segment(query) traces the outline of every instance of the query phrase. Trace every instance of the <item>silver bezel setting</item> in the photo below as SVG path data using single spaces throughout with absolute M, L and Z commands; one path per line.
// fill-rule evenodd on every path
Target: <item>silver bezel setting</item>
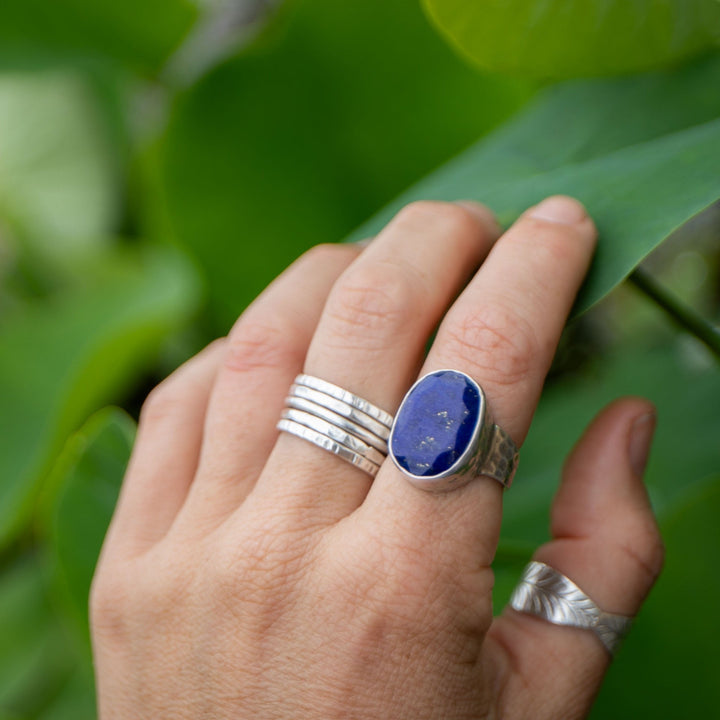
M 444 368 L 427 373 L 417 380 L 407 392 L 395 416 L 396 420 L 400 417 L 405 404 L 415 388 L 427 378 L 443 372 L 451 372 L 464 377 L 477 391 L 480 403 L 477 418 L 471 434 L 471 439 L 462 455 L 446 470 L 435 475 L 416 475 L 403 468 L 397 460 L 393 451 L 393 441 L 396 425 L 394 421 L 388 440 L 389 455 L 395 465 L 407 478 L 410 483 L 422 490 L 437 493 L 450 491 L 466 484 L 479 474 L 478 467 L 487 452 L 492 424 L 489 420 L 486 397 L 482 388 L 475 380 L 465 373 L 454 369 Z

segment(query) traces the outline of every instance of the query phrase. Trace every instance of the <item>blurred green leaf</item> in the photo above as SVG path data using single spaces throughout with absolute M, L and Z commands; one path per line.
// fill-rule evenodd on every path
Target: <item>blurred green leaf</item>
M 536 413 L 531 430 L 521 452 L 521 460 L 515 485 L 523 492 L 508 494 L 505 502 L 501 547 L 504 553 L 518 547 L 533 548 L 548 539 L 549 507 L 560 477 L 562 463 L 582 431 L 601 408 L 617 397 L 628 395 L 644 396 L 656 404 L 658 415 L 658 426 L 645 478 L 656 510 L 662 516 L 669 514 L 684 501 L 688 491 L 718 470 L 718 438 L 720 434 L 720 374 L 714 365 L 699 367 L 685 358 L 676 344 L 667 347 L 649 351 L 624 347 L 611 357 L 600 358 L 585 375 L 558 384 L 546 390 Z
M 87 82 L 78 75 L 70 72 L 13 72 L 0 75 L 0 219 L 14 229 L 19 240 L 26 243 L 31 254 L 56 263 L 68 264 L 82 251 L 102 243 L 117 221 L 119 210 L 119 186 L 115 156 L 96 101 Z
M 299 0 L 287 4 L 261 36 L 238 56 L 220 66 L 185 95 L 174 109 L 164 150 L 162 175 L 172 227 L 180 243 L 198 259 L 209 280 L 210 297 L 220 330 L 224 331 L 244 306 L 299 253 L 316 243 L 335 241 L 413 181 L 454 154 L 512 113 L 530 93 L 526 85 L 480 76 L 459 61 L 429 27 L 415 0 L 368 0 L 362 3 L 339 3 L 334 0 Z
M 81 290 L 8 317 L 0 332 L 0 425 L 3 429 L 0 440 L 0 546 L 4 545 L 23 527 L 45 472 L 65 438 L 88 413 L 119 391 L 141 366 L 153 359 L 163 341 L 181 324 L 196 307 L 198 296 L 195 272 L 177 252 L 155 250 L 139 257 L 115 254 L 106 260 L 112 264 L 95 267 L 92 280 Z
M 720 57 L 716 56 L 681 71 L 609 81 L 576 82 L 549 89 L 522 114 L 402 195 L 350 236 L 350 240 L 375 234 L 403 204 L 420 198 L 446 200 L 471 197 L 489 204 L 506 223 L 547 195 L 558 193 L 572 194 L 585 203 L 597 223 L 602 237 L 591 270 L 576 306 L 576 313 L 587 309 L 623 280 L 644 257 L 681 225 L 720 198 L 720 94 L 716 90 L 720 77 Z
M 715 0 L 587 0 L 571 3 L 561 0 L 422 0 L 425 9 L 441 31 L 463 54 L 486 70 L 521 74 L 527 77 L 562 78 L 635 72 L 669 65 L 702 52 L 716 43 L 720 35 L 720 4 Z
M 66 636 L 53 616 L 46 600 L 46 585 L 42 568 L 36 560 L 29 556 L 23 556 L 4 569 L 0 581 L 0 689 L 0 716 L 5 712 L 11 716 L 26 717 L 26 712 L 41 705 L 43 701 L 60 687 L 75 661 L 72 651 L 68 652 Z
M 70 438 L 53 469 L 47 497 L 51 544 L 57 583 L 60 587 L 60 594 L 78 631 L 85 638 L 89 652 L 88 597 L 92 578 L 104 537 L 110 522 L 134 439 L 135 422 L 118 408 L 106 408 L 92 416 L 79 431 Z
M 192 26 L 197 15 L 197 5 L 189 0 L 77 0 L 4 0 L 0 6 L 0 56 L 52 56 L 71 57 L 100 56 L 124 63 L 134 69 L 149 72 L 157 71 Z
M 633 720 L 639 717 L 673 720 L 680 718 L 711 718 L 720 706 L 720 685 L 717 681 L 720 670 L 720 657 L 717 651 L 718 633 L 714 615 L 714 599 L 720 595 L 720 575 L 717 571 L 717 554 L 720 543 L 720 475 L 696 488 L 690 498 L 661 524 L 667 554 L 665 567 L 657 585 L 635 623 L 634 629 L 609 673 L 592 715 L 592 719 Z M 675 475 L 675 482 L 683 482 L 686 477 Z M 677 446 L 686 454 L 681 443 Z M 715 451 L 718 436 L 716 428 Z
M 73 673 L 53 701 L 43 709 L 41 713 L 37 715 L 36 720 L 95 720 L 96 715 L 94 683 L 83 667 Z

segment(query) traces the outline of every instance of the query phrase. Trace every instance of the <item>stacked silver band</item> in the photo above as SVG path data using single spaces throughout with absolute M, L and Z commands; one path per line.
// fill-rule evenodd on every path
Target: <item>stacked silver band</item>
M 387 442 L 393 419 L 391 415 L 369 402 L 338 386 L 311 375 L 301 374 L 296 377 L 285 402 L 286 406 L 277 425 L 278 429 L 306 440 L 338 456 L 374 477 L 388 452 Z
M 517 611 L 535 615 L 554 624 L 592 630 L 612 657 L 631 628 L 632 619 L 625 616 L 605 612 L 570 579 L 550 566 L 533 560 L 525 569 L 519 585 L 515 589 L 510 600 L 510 605 Z

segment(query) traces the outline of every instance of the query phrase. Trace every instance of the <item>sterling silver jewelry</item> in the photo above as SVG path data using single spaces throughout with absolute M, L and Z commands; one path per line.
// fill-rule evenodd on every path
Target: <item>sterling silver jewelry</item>
M 313 376 L 302 374 L 297 376 L 285 401 L 286 406 L 277 425 L 278 429 L 304 439 L 352 464 L 374 477 L 387 454 L 387 442 L 392 422 L 391 415 L 368 401 L 338 386 Z
M 510 606 L 517 611 L 535 615 L 554 624 L 592 630 L 612 657 L 615 653 L 630 629 L 633 620 L 626 616 L 604 612 L 569 578 L 544 563 L 533 561 L 525 568 L 520 582 L 513 592 L 510 601 Z
M 455 370 L 437 370 L 419 379 L 406 394 L 395 417 L 388 443 L 389 453 L 394 463 L 413 485 L 421 489 L 434 492 L 445 492 L 461 486 L 481 475 L 491 477 L 506 487 L 510 486 L 517 467 L 518 453 L 516 445 L 507 433 L 492 422 L 485 395 L 479 384 L 466 374 Z

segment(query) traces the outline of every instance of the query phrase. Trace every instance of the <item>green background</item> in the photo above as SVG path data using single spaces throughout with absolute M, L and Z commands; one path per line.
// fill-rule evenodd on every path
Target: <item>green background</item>
M 90 580 L 130 451 L 140 404 L 153 385 L 212 338 L 225 333 L 250 300 L 293 259 L 312 244 L 370 237 L 409 200 L 474 198 L 490 204 L 506 226 L 529 205 L 552 193 L 570 193 L 584 201 L 600 228 L 599 250 L 554 364 L 508 500 L 496 565 L 498 608 L 502 606 L 533 548 L 547 537 L 547 513 L 563 458 L 583 427 L 604 403 L 622 394 L 643 394 L 658 405 L 659 427 L 646 479 L 667 545 L 667 567 L 610 673 L 592 715 L 593 719 L 711 717 L 720 705 L 720 633 L 712 618 L 718 582 L 714 567 L 720 546 L 720 341 L 717 330 L 720 298 L 720 2 L 473 0 L 289 0 L 272 3 L 187 0 L 7 0 L 0 5 L 0 718 L 90 719 L 96 716 L 86 607 Z M 638 265 L 665 301 L 664 309 L 629 276 Z

